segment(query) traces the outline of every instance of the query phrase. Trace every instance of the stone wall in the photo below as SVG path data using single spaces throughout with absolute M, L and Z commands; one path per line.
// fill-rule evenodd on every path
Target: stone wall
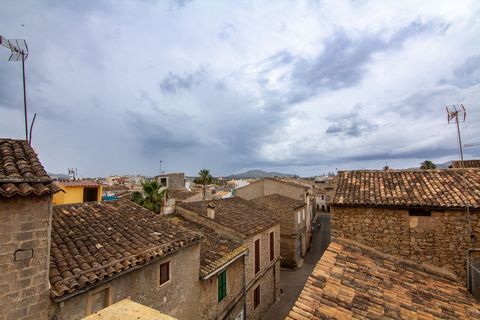
M 200 244 L 196 243 L 173 254 L 107 282 L 103 287 L 110 288 L 111 304 L 127 298 L 160 311 L 177 319 L 199 319 L 199 306 L 198 299 L 200 292 L 199 274 L 200 262 Z M 50 313 L 50 319 L 55 314 L 58 320 L 80 319 L 86 316 L 88 297 L 97 290 L 93 288 L 86 292 L 57 303 L 52 302 Z M 160 287 L 159 282 L 159 274 L 160 264 L 170 260 L 171 280 Z
M 339 237 L 354 240 L 386 253 L 401 256 L 419 263 L 427 263 L 450 269 L 462 278 L 466 279 L 466 250 L 471 247 L 479 245 L 472 245 L 467 226 L 467 217 L 464 211 L 449 210 L 431 211 L 431 216 L 409 216 L 409 210 L 403 209 L 336 207 L 332 206 L 331 221 L 333 237 Z M 480 223 L 477 211 L 472 211 L 471 220 L 474 233 L 480 241 Z
M 305 244 L 302 245 L 302 238 L 306 240 L 306 218 L 303 220 L 303 209 L 291 212 L 291 214 L 283 214 L 281 218 L 280 224 L 281 242 L 280 246 L 281 250 L 280 254 L 281 256 L 281 266 L 286 268 L 295 269 L 301 267 L 303 263 L 303 256 L 305 253 Z M 298 223 L 298 214 L 300 211 L 300 223 Z M 300 247 L 300 250 L 296 249 Z
M 246 259 L 245 269 L 247 294 L 246 299 L 247 319 L 260 319 L 280 295 L 280 225 L 278 224 L 274 227 L 266 230 L 252 237 L 247 238 L 244 243 L 248 247 L 249 253 Z M 254 263 L 254 242 L 260 238 L 260 270 L 255 276 Z M 255 310 L 253 307 L 253 291 L 259 284 L 261 287 L 261 301 L 259 306 Z M 274 230 L 275 247 L 274 259 L 270 262 L 269 235 Z
M 46 319 L 49 302 L 48 272 L 51 224 L 51 196 L 30 196 L 26 197 L 17 196 L 10 198 L 0 198 L 0 319 Z
M 218 302 L 218 276 L 213 276 L 206 280 L 200 280 L 200 313 L 201 319 L 234 319 L 243 310 L 245 301 L 244 298 L 244 258 L 242 257 L 237 260 L 227 267 L 227 294 L 221 302 Z

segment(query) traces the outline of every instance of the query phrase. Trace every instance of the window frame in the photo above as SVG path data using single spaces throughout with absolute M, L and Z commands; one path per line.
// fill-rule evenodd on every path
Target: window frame
M 272 262 L 274 260 L 275 256 L 275 233 L 276 232 L 273 231 L 269 232 L 269 247 L 270 253 L 269 251 L 270 258 L 270 262 Z
M 261 266 L 261 239 L 259 238 L 255 240 L 254 241 L 254 274 L 256 275 L 260 272 Z M 257 246 L 257 242 L 258 244 L 258 249 Z
M 217 279 L 217 294 L 218 302 L 220 302 L 224 300 L 224 299 L 227 295 L 227 269 L 224 270 L 218 274 Z
M 162 263 L 161 262 L 159 266 L 158 277 L 158 287 L 162 287 L 170 283 L 171 281 L 171 261 L 169 260 Z M 168 279 L 164 282 L 162 284 L 162 266 L 165 266 L 163 265 L 167 265 Z
M 432 213 L 432 211 L 427 209 L 422 209 L 415 208 L 407 210 L 410 217 L 431 217 Z
M 261 303 L 261 294 L 260 285 L 259 285 L 254 289 L 253 294 L 253 301 L 254 311 Z

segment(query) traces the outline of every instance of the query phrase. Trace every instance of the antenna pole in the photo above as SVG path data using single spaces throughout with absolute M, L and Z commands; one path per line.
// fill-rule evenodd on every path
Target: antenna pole
M 458 112 L 456 113 L 455 114 L 455 120 L 457 128 L 458 141 L 459 143 L 460 153 L 462 164 L 463 167 L 464 156 L 463 155 L 463 145 L 462 143 L 460 129 L 458 116 Z
M 31 143 L 30 139 L 29 141 L 28 132 L 28 115 L 27 110 L 26 91 L 26 86 L 25 67 L 25 54 L 22 49 L 21 55 L 22 57 L 22 65 L 23 81 L 23 85 L 24 105 L 24 110 L 25 130 L 25 138 L 30 145 Z

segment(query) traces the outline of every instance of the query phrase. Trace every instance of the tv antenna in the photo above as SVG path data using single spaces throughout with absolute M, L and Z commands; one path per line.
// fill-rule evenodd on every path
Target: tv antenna
M 159 174 L 162 174 L 162 164 L 164 161 L 163 160 L 159 160 Z
M 25 137 L 26 141 L 30 144 L 32 139 L 29 139 L 28 130 L 28 115 L 27 111 L 26 90 L 25 65 L 25 61 L 27 58 L 29 53 L 27 44 L 25 40 L 21 39 L 6 39 L 0 35 L 0 45 L 1 45 L 11 50 L 11 54 L 8 61 L 22 61 L 23 86 L 24 113 L 25 127 Z M 33 121 L 32 124 L 33 127 Z
M 448 123 L 455 123 L 457 128 L 457 133 L 458 143 L 462 165 L 463 167 L 463 159 L 464 161 L 463 152 L 463 147 L 461 139 L 461 135 L 459 122 L 465 122 L 466 116 L 466 110 L 463 104 L 457 104 L 455 105 L 447 105 L 446 107 Z
M 75 180 L 77 175 L 77 168 L 68 168 L 68 175 L 73 177 L 73 180 Z

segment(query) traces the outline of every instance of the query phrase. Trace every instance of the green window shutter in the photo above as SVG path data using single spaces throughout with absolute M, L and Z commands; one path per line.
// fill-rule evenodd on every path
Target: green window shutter
M 219 274 L 217 281 L 218 283 L 218 302 L 222 301 L 225 296 L 226 296 L 227 290 L 227 278 L 226 270 Z

